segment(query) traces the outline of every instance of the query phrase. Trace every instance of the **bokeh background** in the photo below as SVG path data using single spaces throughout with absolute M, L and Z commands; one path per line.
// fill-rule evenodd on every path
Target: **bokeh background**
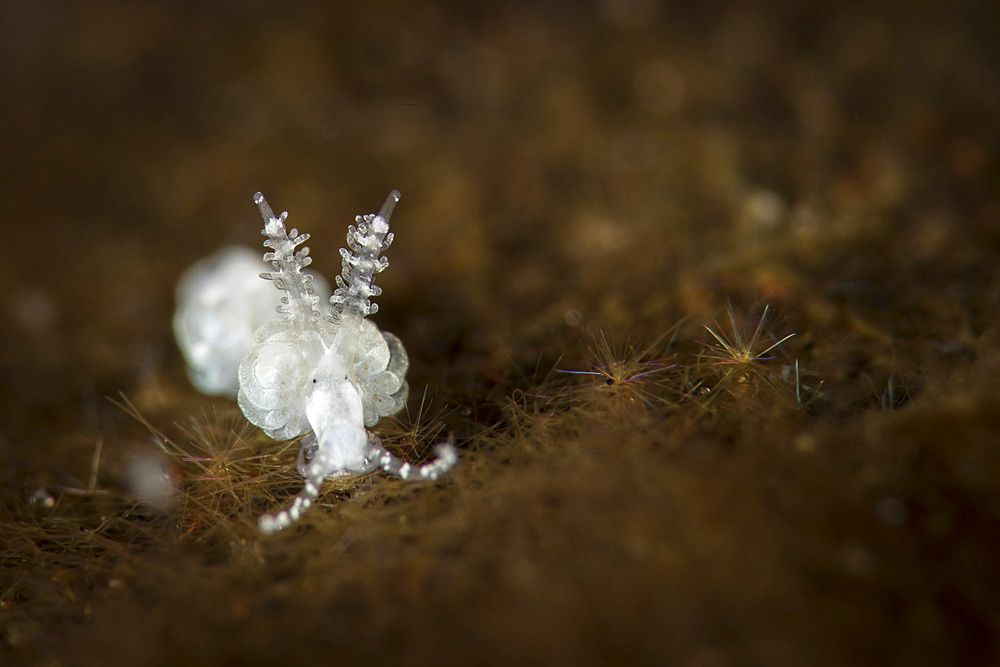
M 1000 11 L 994 2 L 684 2 L 615 0 L 492 3 L 0 2 L 0 196 L 5 220 L 0 289 L 0 657 L 4 664 L 168 664 L 327 660 L 462 664 L 647 662 L 689 665 L 784 664 L 996 664 L 1000 623 L 1000 426 L 997 396 L 1000 220 Z M 277 445 L 247 426 L 231 401 L 201 396 L 191 387 L 171 332 L 175 284 L 184 267 L 224 245 L 260 243 L 256 190 L 312 237 L 313 267 L 332 279 L 346 227 L 357 213 L 375 211 L 393 187 L 402 190 L 376 322 L 402 338 L 412 359 L 410 416 L 382 424 L 385 440 L 413 459 L 450 432 L 462 451 L 462 465 L 442 484 L 412 487 L 374 475 L 336 485 L 298 530 L 261 540 L 253 522 L 295 492 L 294 445 Z M 172 499 L 157 510 L 135 492 L 135 458 L 162 464 Z M 164 444 L 168 440 L 220 463 L 210 476 Z M 738 363 L 705 326 L 749 353 Z

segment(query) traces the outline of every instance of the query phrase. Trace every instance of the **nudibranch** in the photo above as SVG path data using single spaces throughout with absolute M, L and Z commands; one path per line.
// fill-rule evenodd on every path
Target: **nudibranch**
M 457 452 L 449 442 L 437 446 L 435 461 L 417 466 L 400 460 L 383 447 L 379 438 L 367 430 L 382 418 L 396 413 L 405 405 L 408 389 L 405 377 L 410 362 L 401 340 L 392 333 L 382 332 L 368 317 L 379 309 L 370 299 L 382 293 L 373 278 L 389 265 L 382 254 L 394 240 L 388 222 L 401 194 L 393 189 L 378 214 L 359 215 L 347 234 L 348 248 L 341 248 L 342 271 L 330 300 L 330 312 L 321 315 L 315 277 L 304 270 L 311 262 L 308 248 L 302 245 L 310 236 L 286 227 L 287 211 L 276 217 L 261 192 L 253 195 L 264 222 L 264 259 L 272 268 L 259 276 L 272 282 L 281 295 L 275 316 L 259 325 L 240 361 L 236 375 L 238 403 L 246 418 L 276 440 L 304 436 L 299 456 L 299 471 L 307 480 L 288 508 L 259 518 L 259 529 L 267 534 L 292 526 L 313 503 L 325 478 L 370 472 L 377 467 L 405 479 L 434 480 L 457 464 Z M 258 302 L 242 304 L 246 310 L 257 310 Z M 228 334 L 220 327 L 219 336 Z

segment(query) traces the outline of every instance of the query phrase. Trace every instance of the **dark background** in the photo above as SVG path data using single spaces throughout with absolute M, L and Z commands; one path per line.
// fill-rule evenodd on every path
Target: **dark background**
M 1000 237 L 1000 13 L 992 2 L 866 2 L 678 3 L 649 0 L 529 3 L 90 2 L 0 3 L 0 201 L 4 223 L 0 289 L 0 659 L 17 663 L 76 664 L 331 660 L 503 664 L 517 658 L 566 664 L 624 661 L 681 664 L 987 664 L 997 660 L 1000 493 L 997 308 Z M 450 431 L 463 453 L 459 469 L 438 485 L 412 487 L 375 475 L 336 485 L 298 530 L 262 541 L 254 521 L 295 493 L 294 454 L 246 427 L 231 401 L 202 397 L 190 386 L 172 336 L 173 291 L 182 269 L 225 244 L 259 244 L 259 220 L 250 196 L 259 189 L 311 239 L 315 268 L 332 279 L 346 227 L 356 213 L 375 211 L 392 187 L 402 190 L 377 323 L 400 336 L 412 357 L 410 417 L 380 424 L 385 440 L 413 459 Z M 165 459 L 177 498 L 164 512 L 137 503 L 129 487 L 129 457 L 162 454 L 148 429 L 107 398 L 130 401 L 161 439 L 193 447 L 214 433 L 251 450 L 229 453 L 239 465 L 205 476 L 177 454 Z M 760 340 L 736 376 L 705 325 L 749 338 L 769 304 Z M 245 468 L 260 449 L 276 452 L 266 467 Z M 425 386 L 432 409 L 415 418 Z M 797 336 L 764 355 L 762 350 L 792 331 Z

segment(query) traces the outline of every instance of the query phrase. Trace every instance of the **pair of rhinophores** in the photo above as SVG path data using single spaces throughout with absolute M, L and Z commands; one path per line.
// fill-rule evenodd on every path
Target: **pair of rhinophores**
M 276 217 L 261 193 L 253 195 L 264 222 L 264 258 L 274 269 L 264 273 L 255 253 L 243 247 L 226 248 L 191 267 L 180 280 L 174 326 L 178 343 L 188 362 L 192 382 L 205 393 L 235 396 L 246 418 L 275 439 L 289 439 L 305 434 L 299 454 L 298 471 L 306 478 L 305 485 L 287 509 L 260 517 L 259 529 L 266 534 L 281 530 L 296 522 L 314 501 L 325 478 L 370 472 L 378 467 L 405 479 L 434 480 L 452 468 L 458 460 L 452 444 L 438 445 L 436 461 L 418 467 L 404 462 L 386 450 L 376 436 L 365 429 L 404 407 L 408 391 L 405 376 L 409 361 L 400 339 L 365 319 L 379 308 L 369 300 L 382 293 L 373 277 L 388 266 L 388 259 L 379 255 L 393 243 L 388 221 L 401 194 L 393 189 L 378 214 L 358 216 L 347 232 L 348 248 L 341 248 L 342 270 L 329 301 L 332 307 L 325 318 L 316 307 L 331 292 L 322 277 L 304 270 L 311 262 L 308 246 L 299 248 L 310 236 L 285 227 L 287 211 Z

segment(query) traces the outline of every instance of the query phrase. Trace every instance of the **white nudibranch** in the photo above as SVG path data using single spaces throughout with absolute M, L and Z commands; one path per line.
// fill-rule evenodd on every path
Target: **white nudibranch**
M 247 419 L 277 440 L 305 435 L 299 457 L 299 470 L 306 479 L 305 485 L 287 509 L 260 517 L 259 528 L 267 534 L 293 525 L 316 498 L 324 478 L 369 472 L 378 467 L 405 479 L 432 480 L 449 471 L 458 460 L 452 444 L 438 444 L 436 461 L 419 466 L 401 461 L 383 447 L 379 438 L 365 429 L 404 407 L 408 391 L 405 375 L 410 361 L 400 339 L 365 318 L 378 310 L 369 298 L 382 294 L 373 277 L 388 266 L 387 258 L 379 256 L 393 241 L 388 222 L 400 194 L 393 189 L 378 214 L 358 216 L 346 235 L 349 249 L 342 249 L 342 274 L 336 278 L 337 287 L 329 299 L 332 308 L 324 318 L 316 307 L 320 300 L 314 285 L 317 279 L 303 269 L 311 263 L 308 247 L 300 247 L 310 236 L 285 227 L 287 211 L 277 217 L 259 191 L 254 197 L 264 221 L 265 246 L 272 249 L 263 256 L 273 269 L 259 274 L 280 290 L 279 316 L 259 325 L 238 365 L 238 403 Z M 210 319 L 203 314 L 181 316 L 181 303 L 174 325 L 195 379 L 200 376 L 176 322 Z M 243 303 L 243 307 L 253 311 L 258 305 Z M 223 377 L 224 369 L 212 370 Z
M 173 321 L 174 333 L 186 360 L 191 381 L 202 393 L 236 397 L 238 389 L 237 370 L 241 359 L 253 341 L 255 332 L 261 325 L 274 317 L 276 306 L 280 305 L 280 294 L 266 281 L 260 280 L 260 273 L 269 267 L 262 260 L 259 252 L 243 246 L 228 246 L 197 262 L 185 271 L 178 283 L 176 299 L 178 304 Z M 324 300 L 330 296 L 329 284 L 318 273 L 314 278 L 314 291 Z

